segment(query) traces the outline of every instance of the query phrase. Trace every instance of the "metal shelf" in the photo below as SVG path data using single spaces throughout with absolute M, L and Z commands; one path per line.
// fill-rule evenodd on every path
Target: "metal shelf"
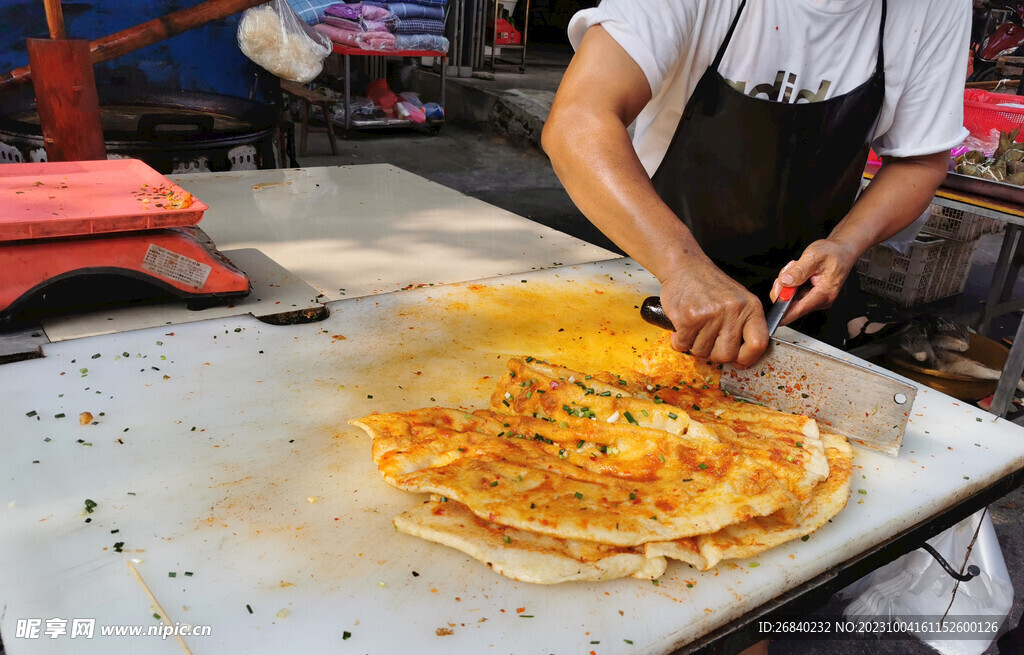
M 522 52 L 519 64 L 519 73 L 524 75 L 530 8 L 530 0 L 525 0 L 526 4 L 521 44 L 497 44 L 497 23 L 499 16 L 500 4 L 500 0 L 494 0 L 494 13 L 492 19 L 492 37 L 490 46 L 490 68 L 493 72 L 496 69 L 497 49 L 503 49 Z
M 405 118 L 394 118 L 353 120 L 349 111 L 351 104 L 351 56 L 402 57 L 433 57 L 441 60 L 440 71 L 440 95 L 439 104 L 443 111 L 445 106 L 445 97 L 447 62 L 448 53 L 438 51 L 418 50 L 386 51 L 368 50 L 337 44 L 333 44 L 333 53 L 342 55 L 344 64 L 344 93 L 342 101 L 345 109 L 345 120 L 339 126 L 344 128 L 346 135 L 352 129 L 382 129 L 413 126 L 417 125 Z M 429 120 L 423 125 L 439 130 L 444 121 L 440 120 Z

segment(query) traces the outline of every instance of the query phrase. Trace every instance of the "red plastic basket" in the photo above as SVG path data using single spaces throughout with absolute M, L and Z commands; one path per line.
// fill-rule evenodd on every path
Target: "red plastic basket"
M 1024 96 L 991 93 L 980 89 L 965 89 L 964 94 L 964 125 L 974 137 L 983 139 L 988 138 L 993 129 L 1007 132 L 1024 125 Z M 1016 141 L 1024 141 L 1024 129 L 1018 137 Z M 1008 104 L 1017 104 L 1023 106 L 1019 107 L 998 106 Z

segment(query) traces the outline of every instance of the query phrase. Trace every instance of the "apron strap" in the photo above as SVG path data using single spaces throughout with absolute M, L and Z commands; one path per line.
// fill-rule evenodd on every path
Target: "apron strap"
M 717 71 L 719 67 L 738 22 L 744 8 L 746 0 L 742 0 L 738 10 L 722 44 L 721 45 L 711 66 L 711 68 Z
M 884 72 L 884 57 L 883 50 L 885 27 L 887 11 L 887 0 L 882 0 L 882 12 L 879 30 L 879 43 L 876 64 L 876 73 L 880 73 Z

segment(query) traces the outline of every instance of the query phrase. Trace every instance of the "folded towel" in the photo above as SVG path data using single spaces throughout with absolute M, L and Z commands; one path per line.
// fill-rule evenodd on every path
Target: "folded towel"
M 389 19 L 383 20 L 374 20 L 363 18 L 360 19 L 359 23 L 363 31 L 368 32 L 394 32 L 398 25 L 399 20 L 393 16 Z
M 324 15 L 322 19 L 322 24 L 330 25 L 336 28 L 348 31 L 359 32 L 363 31 L 358 21 L 350 20 L 336 17 L 328 15 Z
M 364 6 L 369 5 L 385 7 L 391 11 L 400 19 L 415 18 L 444 19 L 444 8 L 440 6 L 417 4 L 410 2 L 395 2 L 386 5 L 380 0 L 375 0 L 371 1 L 364 1 Z
M 358 41 L 358 37 L 361 33 L 357 25 L 355 30 L 338 27 L 327 23 L 322 23 L 312 26 L 317 30 L 329 37 L 333 43 L 344 45 L 357 48 L 360 47 Z
M 375 31 L 373 32 L 362 32 L 356 37 L 360 48 L 368 50 L 395 50 L 396 38 L 394 34 L 384 31 Z
M 416 18 L 407 18 L 399 21 L 394 31 L 396 34 L 407 35 L 428 35 L 443 36 L 445 27 L 443 20 Z
M 429 6 L 443 7 L 447 6 L 448 0 L 372 0 L 379 4 L 383 4 L 389 6 L 398 3 L 406 3 Z
M 396 35 L 394 46 L 396 50 L 429 51 L 434 51 L 447 53 L 449 49 L 449 40 L 443 36 L 439 36 L 426 34 L 418 34 L 414 35 Z
M 323 13 L 324 17 L 330 16 L 354 21 L 360 19 L 363 15 L 363 7 L 360 3 L 352 4 L 336 3 L 327 7 Z M 374 7 L 374 10 L 379 10 L 379 7 Z
M 366 20 L 381 21 L 392 20 L 395 18 L 395 14 L 388 8 L 370 4 L 363 4 L 361 10 L 361 18 Z

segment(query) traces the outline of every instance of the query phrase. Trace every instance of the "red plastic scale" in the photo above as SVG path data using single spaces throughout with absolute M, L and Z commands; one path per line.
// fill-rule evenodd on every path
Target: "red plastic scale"
M 130 159 L 22 164 L 0 165 L 0 318 L 12 317 L 20 305 L 55 283 L 73 277 L 93 275 L 121 275 L 149 282 L 180 298 L 206 303 L 249 294 L 249 278 L 216 250 L 209 238 L 196 226 L 208 207 L 141 161 Z

